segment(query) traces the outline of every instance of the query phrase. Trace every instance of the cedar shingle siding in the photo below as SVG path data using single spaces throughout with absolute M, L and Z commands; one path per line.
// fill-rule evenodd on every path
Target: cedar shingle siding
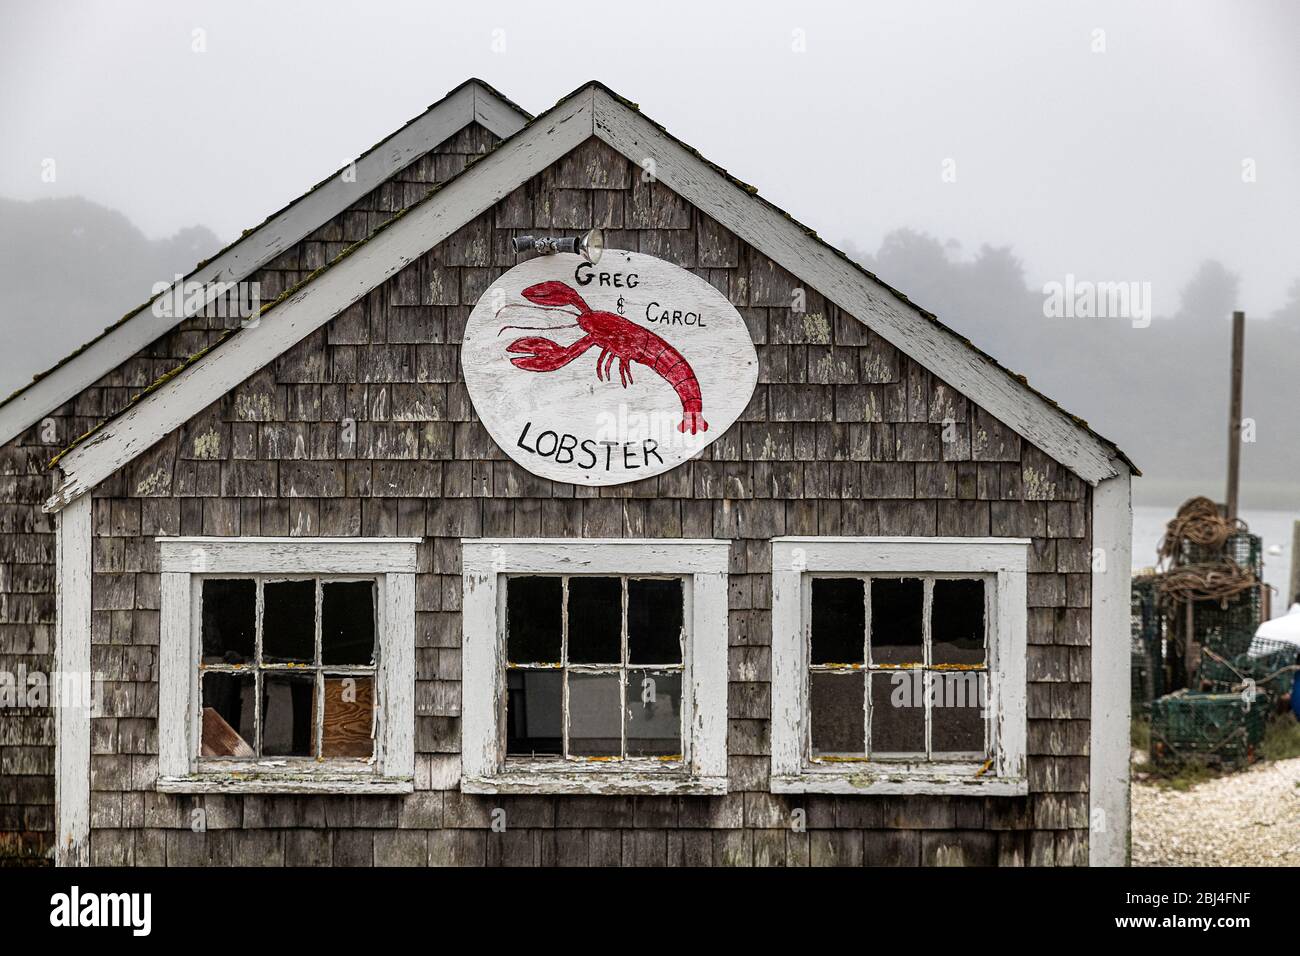
M 804 314 L 789 308 L 799 281 L 593 139 L 504 199 L 130 464 L 94 491 L 93 667 L 107 674 L 103 716 L 92 720 L 91 862 L 98 864 L 921 864 L 1084 864 L 1087 856 L 1090 628 L 1089 503 L 1087 485 L 808 288 Z M 643 536 L 730 538 L 729 794 L 720 797 L 472 796 L 459 793 L 461 536 Z M 1033 538 L 1029 579 L 1028 798 L 783 796 L 767 793 L 770 696 L 770 544 L 773 535 L 1013 535 Z M 417 591 L 416 792 L 410 796 L 174 796 L 155 793 L 159 582 L 156 535 L 422 535 Z M 578 487 L 539 479 L 507 459 L 476 420 L 460 373 L 458 344 L 469 310 L 494 279 L 517 262 L 508 239 L 524 232 L 569 232 L 605 226 L 607 245 L 649 253 L 693 270 L 729 296 L 749 325 L 761 363 L 758 387 L 742 419 L 691 463 L 647 481 L 603 488 Z M 105 400 L 77 424 L 120 406 L 127 388 L 93 390 Z M 38 562 L 46 579 L 52 542 L 43 518 Z M 35 830 L 48 829 L 48 784 L 33 775 L 45 813 Z M 506 810 L 505 832 L 488 827 L 495 807 Z M 192 831 L 192 812 L 204 808 L 208 832 Z M 806 811 L 806 831 L 790 828 L 792 808 Z M 341 423 L 355 421 L 356 444 L 342 442 Z M 40 654 L 48 653 L 50 625 L 43 624 Z M 943 441 L 946 420 L 957 440 Z
M 48 461 L 68 443 L 123 407 L 142 388 L 212 342 L 239 319 L 199 318 L 186 321 L 0 449 L 0 671 L 17 675 L 20 671 L 48 673 L 52 669 L 54 633 L 54 519 L 40 509 L 54 488 Z M 263 302 L 270 301 L 375 229 L 464 168 L 469 159 L 493 147 L 498 139 L 483 127 L 472 123 L 366 195 L 249 278 L 260 282 Z M 0 862 L 43 859 L 50 847 L 53 828 L 53 717 L 48 707 L 0 712 Z

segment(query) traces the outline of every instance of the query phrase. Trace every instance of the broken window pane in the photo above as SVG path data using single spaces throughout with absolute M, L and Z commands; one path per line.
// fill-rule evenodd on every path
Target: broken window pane
M 628 658 L 630 663 L 657 664 L 682 663 L 683 601 L 683 585 L 681 579 L 631 579 L 628 583 Z
M 562 580 L 558 577 L 527 576 L 509 578 L 507 584 L 507 657 L 511 663 L 559 663 L 561 659 L 562 631 Z
M 608 663 L 617 664 L 621 662 L 622 608 L 622 586 L 619 578 L 607 577 L 571 577 L 568 582 L 568 662 L 573 663 Z
M 202 675 L 202 721 L 201 754 L 206 757 L 255 757 L 255 679 L 253 674 L 209 673 Z
M 315 580 L 301 580 L 268 582 L 264 586 L 263 630 L 263 661 L 311 663 L 315 661 Z
M 620 674 L 600 674 L 570 673 L 568 677 L 569 689 L 569 754 L 577 756 L 619 756 L 621 752 Z
M 907 754 L 925 754 L 925 697 L 922 671 L 917 670 L 886 673 L 873 673 L 871 683 L 870 747 L 872 755 Z
M 202 660 L 208 664 L 245 664 L 254 662 L 256 582 L 250 579 L 205 579 L 202 584 Z
M 816 672 L 810 674 L 811 737 L 813 753 L 818 756 L 864 756 L 865 719 L 864 672 L 858 671 L 850 673 Z
M 977 579 L 941 580 L 934 581 L 931 617 L 932 664 L 945 664 L 983 665 L 985 661 L 985 606 L 984 581 Z
M 324 582 L 322 588 L 321 631 L 322 663 L 337 665 L 369 665 L 374 663 L 375 623 L 374 595 L 376 586 L 370 581 Z
M 983 756 L 985 752 L 985 721 L 982 710 L 986 676 L 979 672 L 958 672 L 932 672 L 930 678 L 933 683 L 931 715 L 931 752 L 935 753 Z
M 369 758 L 373 754 L 374 678 L 361 676 L 340 677 L 325 677 L 324 682 L 323 715 L 321 757 L 335 757 Z
M 922 627 L 924 584 L 920 578 L 874 578 L 871 582 L 871 661 L 876 664 L 920 664 L 923 660 L 923 631 Z
M 627 756 L 672 756 L 681 754 L 681 710 L 682 672 L 658 672 L 647 669 L 629 669 L 626 693 L 626 726 Z
M 558 670 L 508 670 L 507 678 L 507 754 L 511 756 L 556 755 L 562 754 L 562 701 L 563 673 Z
M 860 663 L 864 661 L 865 622 L 864 581 L 856 578 L 813 578 L 812 585 L 811 664 Z
M 262 729 L 262 754 L 269 756 L 313 756 L 313 747 L 315 680 L 312 675 L 267 673 L 263 676 Z

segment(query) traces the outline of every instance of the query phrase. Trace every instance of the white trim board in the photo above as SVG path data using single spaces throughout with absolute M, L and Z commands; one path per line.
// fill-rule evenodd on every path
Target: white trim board
M 337 173 L 185 276 L 183 282 L 211 283 L 241 281 L 325 223 L 394 174 L 475 120 L 503 139 L 515 133 L 531 118 L 481 82 L 471 79 L 355 161 L 355 182 L 345 182 Z M 133 314 L 0 405 L 0 445 L 13 438 L 153 342 L 181 320 L 161 319 L 152 313 L 152 299 Z
M 932 321 L 915 306 L 840 258 L 825 244 L 774 207 L 746 191 L 635 110 L 599 88 L 594 91 L 596 136 L 637 163 L 653 157 L 657 178 L 736 235 L 824 295 L 896 347 L 1092 485 L 1116 473 L 1113 451 L 1107 444 L 960 337 Z
M 93 693 L 91 667 L 92 507 L 89 495 L 59 513 L 56 519 L 56 607 L 55 680 L 50 682 L 55 726 L 55 857 L 57 866 L 89 864 L 91 730 L 92 707 L 85 706 L 88 701 L 75 702 L 67 698 L 65 684 Z
M 60 462 L 65 479 L 46 509 L 54 510 L 88 490 L 185 421 L 570 150 L 594 135 L 636 163 L 653 156 L 659 180 L 820 292 L 1093 486 L 1127 468 L 1108 444 L 952 332 L 843 259 L 792 220 L 742 188 L 596 84 L 590 84 L 553 108 L 399 219 L 266 313 L 260 325 L 244 329 L 70 450 Z
M 1131 478 L 1124 472 L 1092 489 L 1092 528 L 1093 566 L 1091 592 L 1091 678 L 1089 796 L 1089 864 L 1095 866 L 1123 866 L 1128 862 L 1130 821 L 1130 684 L 1131 657 L 1129 651 L 1132 525 Z
M 200 537 L 159 537 L 162 572 L 271 574 L 278 573 L 349 574 L 415 573 L 417 559 L 415 549 L 421 538 Z

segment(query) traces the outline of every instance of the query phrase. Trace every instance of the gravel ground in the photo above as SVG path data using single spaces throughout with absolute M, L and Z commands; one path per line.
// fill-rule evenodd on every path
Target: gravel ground
M 1187 865 L 1195 866 L 1294 865 L 1300 862 L 1300 758 L 1261 763 L 1241 772 L 1210 780 L 1181 792 L 1151 783 L 1134 783 L 1132 790 L 1132 864 L 1138 866 Z

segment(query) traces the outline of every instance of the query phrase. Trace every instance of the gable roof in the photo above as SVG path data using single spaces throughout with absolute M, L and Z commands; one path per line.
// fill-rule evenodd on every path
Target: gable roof
M 504 140 L 533 117 L 480 79 L 470 79 L 355 159 L 355 180 L 344 182 L 340 169 L 194 268 L 181 282 L 210 283 L 241 281 L 343 211 L 393 175 L 474 121 Z M 151 344 L 181 321 L 179 317 L 167 325 L 152 310 L 155 295 L 33 380 L 0 402 L 0 445 L 8 441 Z
M 234 331 L 138 395 L 125 409 L 78 440 L 55 459 L 64 479 L 46 507 L 52 511 L 79 497 L 180 425 L 558 159 L 593 135 L 636 163 L 653 157 L 658 180 L 844 310 L 1090 484 L 1137 470 L 1119 449 L 985 354 L 782 211 L 641 114 L 636 106 L 594 80 L 566 97 L 473 164 L 263 309 L 262 321 Z

